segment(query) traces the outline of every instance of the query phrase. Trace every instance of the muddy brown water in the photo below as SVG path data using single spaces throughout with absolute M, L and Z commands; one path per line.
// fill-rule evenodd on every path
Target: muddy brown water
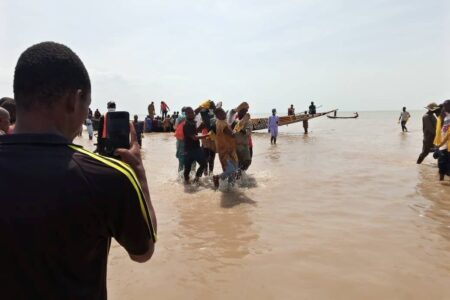
M 175 140 L 171 134 L 146 134 L 143 140 L 143 154 L 151 193 L 159 224 L 159 239 L 154 256 L 150 262 L 143 264 L 134 263 L 117 243 L 112 244 L 108 266 L 108 299 L 450 299 L 450 178 L 443 183 L 438 182 L 436 162 L 430 155 L 421 166 L 414 164 L 421 149 L 421 112 L 414 112 L 408 126 L 411 132 L 403 134 L 396 122 L 399 112 L 360 112 L 360 119 L 343 120 L 317 119 L 310 122 L 310 135 L 303 135 L 301 124 L 281 128 L 277 146 L 271 146 L 268 133 L 254 133 L 254 158 L 244 182 L 233 188 L 214 191 L 210 178 L 204 178 L 200 186 L 185 188 L 176 173 Z M 85 134 L 74 142 L 93 149 Z M 216 158 L 216 173 L 220 164 Z

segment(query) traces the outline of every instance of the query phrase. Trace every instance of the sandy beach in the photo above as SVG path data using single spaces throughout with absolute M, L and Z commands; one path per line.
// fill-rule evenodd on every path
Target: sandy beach
M 145 134 L 142 151 L 151 193 L 159 224 L 159 239 L 152 262 L 142 264 L 133 263 L 122 248 L 114 241 L 110 251 L 108 270 L 108 298 L 113 299 L 450 299 L 450 200 L 448 196 L 450 181 L 438 182 L 436 162 L 430 155 L 421 166 L 415 164 L 422 143 L 421 112 L 413 112 L 408 126 L 411 133 L 403 133 L 396 123 L 398 112 L 362 112 L 357 120 L 332 120 L 321 118 L 310 122 L 311 134 L 303 136 L 301 124 L 281 128 L 277 146 L 271 146 L 267 132 L 255 133 L 253 163 L 243 183 L 228 191 L 213 191 L 211 178 L 204 179 L 198 187 L 184 187 L 176 172 L 175 139 L 171 134 Z M 89 150 L 94 149 L 85 132 L 83 137 L 74 140 Z M 220 164 L 216 157 L 216 174 Z

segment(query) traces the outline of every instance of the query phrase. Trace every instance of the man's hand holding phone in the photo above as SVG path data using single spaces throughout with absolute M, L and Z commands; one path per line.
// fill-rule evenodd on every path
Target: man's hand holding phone
M 115 150 L 114 154 L 120 157 L 122 161 L 128 164 L 135 172 L 137 176 L 144 194 L 151 217 L 153 228 L 157 231 L 156 217 L 152 203 L 147 182 L 145 171 L 143 164 L 139 145 L 137 139 L 137 135 L 134 126 L 130 121 L 130 149 L 120 148 Z M 152 255 L 153 251 L 153 244 L 151 244 L 152 251 L 142 257 L 131 257 L 135 260 L 140 261 L 140 260 L 145 261 Z
M 130 149 L 120 148 L 116 149 L 114 154 L 120 157 L 122 161 L 130 165 L 137 174 L 140 169 L 144 170 L 142 162 L 141 154 L 139 145 L 137 141 L 137 135 L 134 126 L 130 121 Z

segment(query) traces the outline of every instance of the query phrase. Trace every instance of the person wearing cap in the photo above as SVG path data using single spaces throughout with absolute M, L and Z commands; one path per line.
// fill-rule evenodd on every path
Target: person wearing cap
M 268 122 L 268 129 L 271 134 L 271 144 L 276 144 L 277 134 L 278 136 L 278 130 L 279 118 L 280 117 L 276 116 L 276 109 L 272 109 L 272 116 L 269 117 Z
M 434 147 L 433 141 L 434 142 L 436 130 L 436 124 L 437 122 L 436 115 L 439 115 L 440 107 L 434 102 L 429 104 L 429 105 L 425 107 L 428 111 L 424 114 L 422 118 L 423 130 L 423 144 L 422 151 L 419 156 L 417 160 L 417 164 L 421 164 L 426 157 L 432 150 Z

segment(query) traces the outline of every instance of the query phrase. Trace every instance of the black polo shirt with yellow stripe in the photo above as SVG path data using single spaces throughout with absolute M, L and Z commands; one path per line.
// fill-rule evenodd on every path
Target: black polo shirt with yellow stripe
M 121 162 L 94 154 L 78 146 L 72 144 L 60 135 L 24 134 L 0 135 L 0 235 L 2 242 L 0 249 L 0 281 L 2 285 L 1 296 L 5 299 L 106 299 L 106 278 L 107 258 L 112 236 L 131 254 L 140 256 L 148 251 L 150 241 L 156 238 L 144 196 L 136 176 L 129 166 Z

